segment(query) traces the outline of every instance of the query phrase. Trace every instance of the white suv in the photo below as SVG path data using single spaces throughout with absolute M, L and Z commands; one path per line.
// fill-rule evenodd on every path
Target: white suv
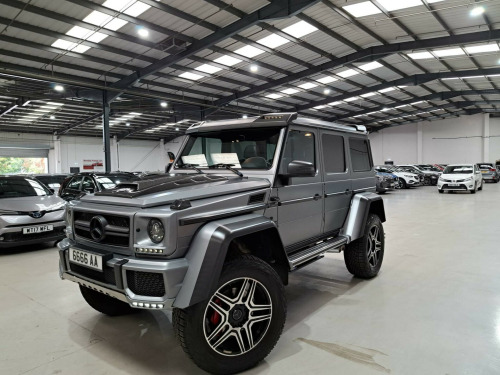
M 453 164 L 447 166 L 440 177 L 437 185 L 439 193 L 443 193 L 445 191 L 469 191 L 473 194 L 478 190 L 482 190 L 483 186 L 483 180 L 481 172 L 477 166 L 478 165 L 466 164 Z

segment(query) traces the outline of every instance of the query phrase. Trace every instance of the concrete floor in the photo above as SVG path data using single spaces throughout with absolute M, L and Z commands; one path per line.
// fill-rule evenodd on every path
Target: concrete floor
M 345 269 L 342 255 L 333 254 L 292 275 L 287 291 L 288 317 L 284 332 L 276 347 L 263 363 L 248 374 L 419 374 L 500 374 L 500 267 L 498 221 L 500 184 L 487 184 L 482 192 L 475 194 L 438 194 L 435 187 L 424 187 L 385 194 L 388 221 L 386 225 L 386 252 L 383 267 L 378 277 L 370 281 L 355 280 Z M 54 248 L 39 248 L 28 251 L 3 251 L 0 257 L 0 374 L 202 374 L 186 357 L 175 340 L 168 315 L 162 312 L 143 312 L 131 316 L 112 318 L 101 315 L 86 305 L 74 283 L 59 280 L 57 272 L 58 257 Z

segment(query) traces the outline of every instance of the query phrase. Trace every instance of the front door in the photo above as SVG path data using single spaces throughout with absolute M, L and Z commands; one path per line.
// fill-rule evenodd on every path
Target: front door
M 346 218 L 349 210 L 352 194 L 352 184 L 346 156 L 346 139 L 343 135 L 327 131 L 321 131 L 321 150 L 325 182 L 324 207 L 325 216 L 324 221 L 324 234 L 329 234 L 338 230 L 343 227 Z
M 279 174 L 287 174 L 288 164 L 292 161 L 303 161 L 313 163 L 316 169 L 316 175 L 312 177 L 292 177 L 284 184 L 277 187 L 275 191 L 279 200 L 278 213 L 278 228 L 284 245 L 290 250 L 291 245 L 298 246 L 320 236 L 323 230 L 323 188 L 322 175 L 318 155 L 318 134 L 316 130 L 299 127 L 293 127 L 288 134 L 281 161 Z

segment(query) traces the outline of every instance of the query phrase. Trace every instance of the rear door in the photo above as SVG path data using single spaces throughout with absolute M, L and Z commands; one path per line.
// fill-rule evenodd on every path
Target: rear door
M 350 172 L 347 166 L 347 159 L 346 150 L 348 149 L 347 140 L 342 134 L 329 131 L 321 131 L 321 150 L 324 175 L 324 228 L 323 232 L 325 235 L 334 232 L 342 227 L 348 212 L 351 200 L 352 192 L 352 184 L 350 176 Z
M 319 143 L 317 130 L 296 126 L 289 130 L 281 161 L 279 173 L 286 174 L 288 165 L 291 161 L 304 161 L 313 163 L 317 171 L 315 177 L 296 177 L 290 178 L 287 184 L 276 189 L 279 201 L 278 212 L 278 226 L 280 235 L 285 246 L 289 247 L 293 245 L 298 246 L 302 243 L 321 236 L 323 231 L 323 189 L 322 172 L 318 155 Z
M 350 136 L 348 140 L 350 164 L 351 168 L 352 188 L 354 194 L 366 191 L 375 191 L 375 173 L 373 170 L 373 164 L 369 141 L 369 140 L 364 137 L 358 137 Z

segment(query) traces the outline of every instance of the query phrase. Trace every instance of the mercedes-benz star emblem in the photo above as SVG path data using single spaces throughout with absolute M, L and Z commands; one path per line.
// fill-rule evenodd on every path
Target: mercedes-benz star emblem
M 106 235 L 105 228 L 108 224 L 106 220 L 103 216 L 95 216 L 91 219 L 90 224 L 90 234 L 93 239 L 97 242 L 98 242 L 102 241 L 105 237 Z

